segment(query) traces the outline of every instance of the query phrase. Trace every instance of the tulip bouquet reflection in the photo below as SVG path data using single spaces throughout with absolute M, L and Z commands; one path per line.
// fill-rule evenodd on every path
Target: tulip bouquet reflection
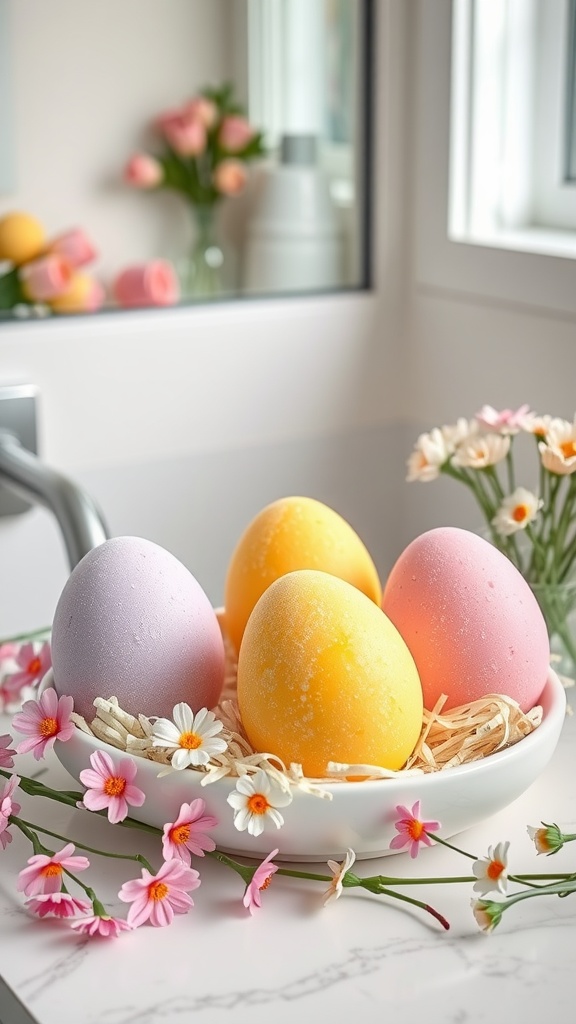
M 191 210 L 194 222 L 194 239 L 190 257 L 183 266 L 182 285 L 183 294 L 210 295 L 221 291 L 224 256 L 216 234 L 215 209 L 224 198 L 238 196 L 245 189 L 247 182 L 247 164 L 264 153 L 263 136 L 246 118 L 242 106 L 236 101 L 232 85 L 226 84 L 218 88 L 205 88 L 181 106 L 159 114 L 152 125 L 160 140 L 159 152 L 154 155 L 147 152 L 134 153 L 124 168 L 124 180 L 134 187 L 150 191 L 169 190 L 180 195 Z

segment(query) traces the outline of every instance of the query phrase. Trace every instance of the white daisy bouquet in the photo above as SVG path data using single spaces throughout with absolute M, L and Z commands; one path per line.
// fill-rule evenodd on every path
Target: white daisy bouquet
M 573 675 L 576 664 L 576 639 L 572 634 L 568 620 L 576 605 L 576 583 L 574 571 L 576 556 L 576 415 L 573 421 L 533 413 L 526 404 L 515 410 L 498 411 L 486 404 L 471 420 L 460 418 L 455 424 L 438 427 L 420 435 L 408 460 L 408 481 L 430 482 L 443 474 L 465 485 L 471 492 L 481 510 L 489 538 L 516 566 L 531 586 L 542 608 L 553 644 L 556 640 L 566 659 L 562 668 Z M 518 472 L 516 457 L 528 438 L 536 456 L 533 478 L 526 487 Z

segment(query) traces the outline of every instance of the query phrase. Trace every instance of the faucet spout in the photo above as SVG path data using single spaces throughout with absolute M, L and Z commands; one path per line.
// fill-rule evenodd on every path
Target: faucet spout
M 36 455 L 22 446 L 16 436 L 9 432 L 0 430 L 0 483 L 27 501 L 45 506 L 53 512 L 59 524 L 71 570 L 92 549 L 108 539 L 110 535 L 103 516 L 89 494 L 66 476 L 48 466 Z

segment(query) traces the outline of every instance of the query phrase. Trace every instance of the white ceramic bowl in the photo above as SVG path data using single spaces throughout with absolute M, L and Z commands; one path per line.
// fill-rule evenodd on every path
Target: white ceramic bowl
M 131 808 L 130 816 L 159 828 L 176 818 L 182 803 L 201 797 L 206 801 L 206 811 L 216 817 L 220 824 L 211 832 L 218 848 L 233 855 L 260 858 L 278 846 L 278 860 L 297 861 L 324 861 L 329 858 L 340 859 L 348 847 L 353 848 L 359 860 L 391 854 L 390 841 L 396 833 L 397 805 L 411 806 L 420 799 L 423 818 L 441 821 L 443 838 L 448 838 L 480 822 L 512 803 L 535 781 L 551 758 L 559 739 L 565 715 L 566 700 L 564 688 L 555 672 L 551 670 L 540 700 L 543 710 L 543 721 L 534 731 L 512 746 L 473 762 L 433 773 L 371 781 L 326 783 L 322 786 L 333 798 L 324 800 L 296 789 L 293 801 L 283 810 L 284 824 L 278 831 L 273 825 L 257 838 L 235 828 L 233 811 L 226 798 L 235 787 L 235 779 L 225 778 L 206 786 L 200 786 L 201 774 L 189 769 L 157 778 L 162 766 L 143 758 L 136 758 L 138 770 L 135 782 L 147 794 L 142 808 Z M 127 756 L 111 746 L 78 730 L 67 743 L 57 742 L 55 748 L 59 760 L 77 781 L 82 769 L 89 767 L 89 756 L 95 749 L 106 750 L 112 757 Z

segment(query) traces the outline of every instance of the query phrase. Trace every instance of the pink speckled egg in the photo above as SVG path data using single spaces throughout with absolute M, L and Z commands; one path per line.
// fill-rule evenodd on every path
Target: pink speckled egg
M 174 705 L 184 700 L 194 710 L 217 705 L 223 684 L 225 665 L 224 643 L 216 615 L 204 590 L 185 566 L 167 550 L 143 538 L 126 536 L 110 539 L 89 552 L 74 568 L 57 603 L 52 630 L 52 657 L 55 691 L 73 696 L 75 710 L 90 722 L 94 716 L 94 698 L 117 696 L 121 708 L 134 715 L 171 717 Z
M 396 561 L 384 588 L 382 607 L 404 639 L 415 661 L 422 685 L 425 707 L 431 710 L 442 693 L 447 696 L 445 710 L 493 693 L 509 696 L 526 712 L 537 703 L 546 682 L 550 661 L 549 639 L 544 618 L 529 585 L 511 561 L 488 541 L 469 531 L 453 527 L 440 527 L 424 533 L 411 542 Z

